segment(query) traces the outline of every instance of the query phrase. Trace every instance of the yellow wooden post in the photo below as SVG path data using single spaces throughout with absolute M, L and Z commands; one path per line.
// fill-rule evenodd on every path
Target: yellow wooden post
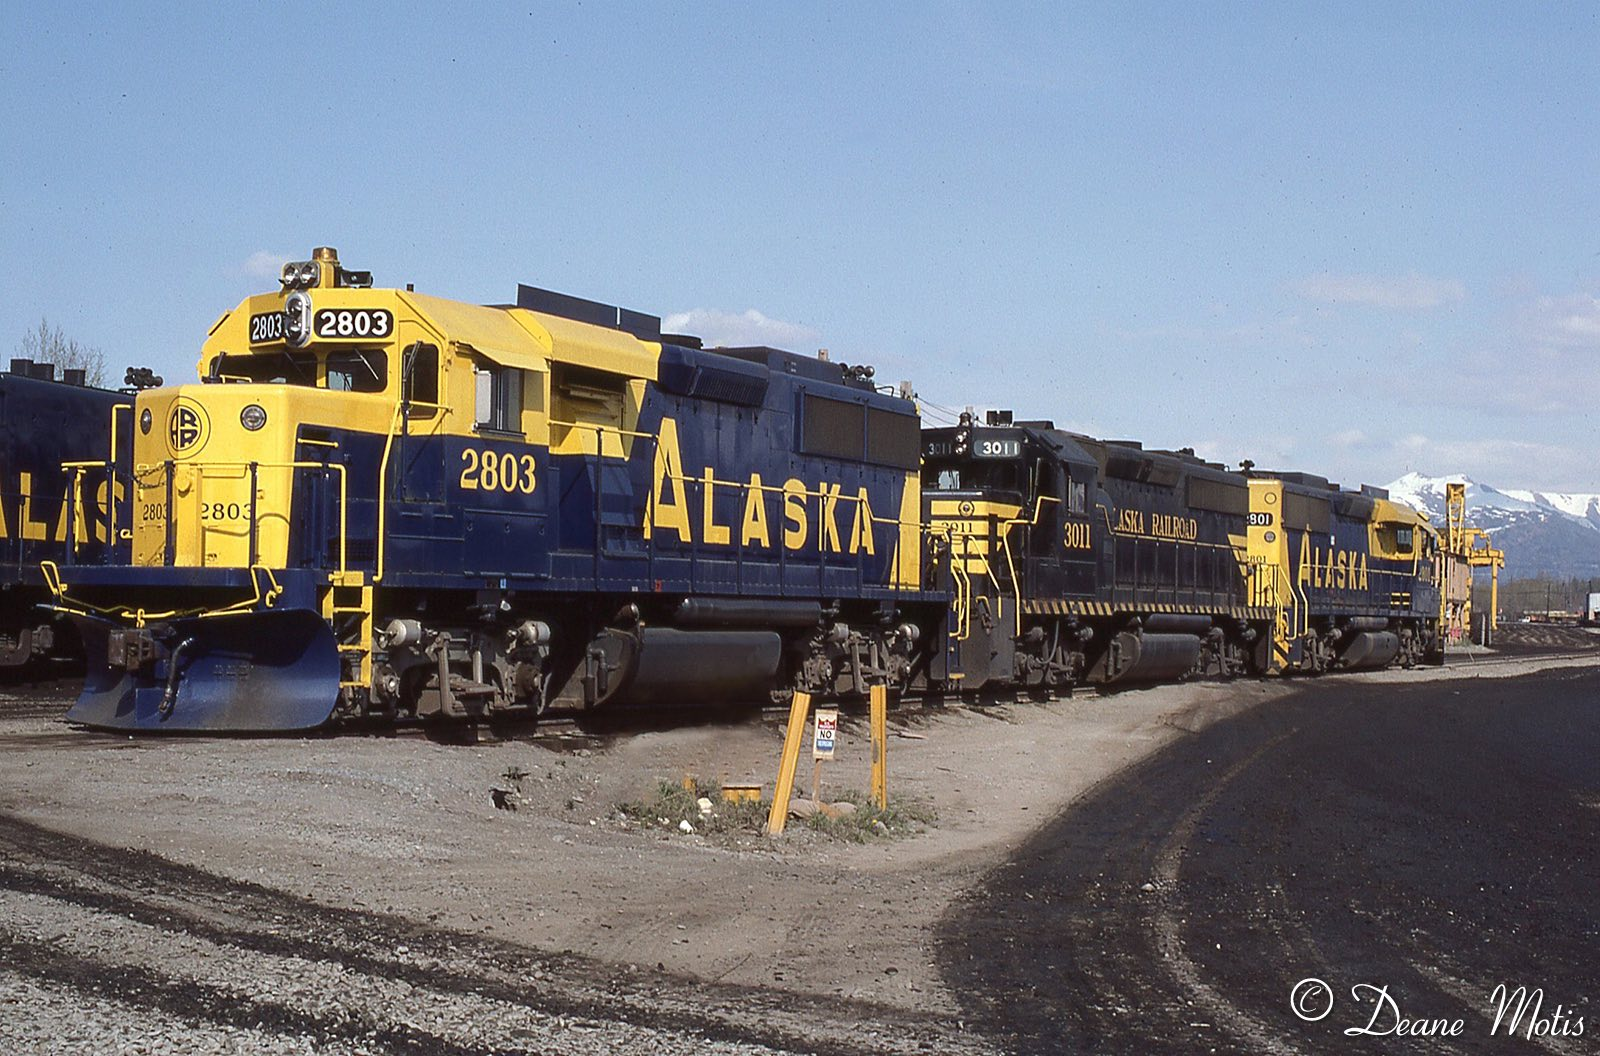
M 769 835 L 780 835 L 784 830 L 793 788 L 799 753 L 810 711 L 811 699 L 810 694 L 798 691 L 794 694 L 774 796 L 769 813 L 767 829 Z
M 887 810 L 887 769 L 886 748 L 887 738 L 886 723 L 888 688 L 884 683 L 870 686 L 870 712 L 872 755 L 871 795 L 880 810 Z

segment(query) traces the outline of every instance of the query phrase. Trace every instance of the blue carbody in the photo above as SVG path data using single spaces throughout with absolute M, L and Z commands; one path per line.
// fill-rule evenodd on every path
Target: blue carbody
M 112 407 L 132 405 L 126 394 L 15 373 L 0 373 L 0 634 L 7 640 L 0 650 L 0 663 L 9 666 L 25 662 L 36 653 L 53 654 L 71 647 L 68 641 L 57 642 L 48 649 L 34 638 L 34 627 L 51 622 L 39 607 L 49 600 L 41 570 L 41 562 L 94 564 L 126 558 L 127 544 L 110 539 L 109 507 L 118 495 L 116 524 L 119 529 L 129 525 L 129 507 L 124 493 L 107 489 Z M 118 414 L 119 456 L 124 473 L 131 445 L 131 414 Z M 63 462 L 93 462 L 99 465 L 83 469 L 75 498 L 72 471 L 63 469 Z M 75 546 L 71 526 L 74 519 L 81 525 Z

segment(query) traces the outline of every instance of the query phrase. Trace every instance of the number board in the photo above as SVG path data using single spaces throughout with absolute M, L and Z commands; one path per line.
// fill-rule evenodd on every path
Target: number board
M 385 339 L 393 335 L 393 313 L 383 309 L 319 309 L 314 314 L 314 332 L 316 339 L 347 340 Z
M 285 313 L 279 312 L 252 314 L 249 323 L 249 341 L 252 345 L 282 341 L 285 335 Z
M 815 714 L 813 742 L 813 759 L 833 759 L 837 737 L 838 719 L 838 711 L 834 709 L 819 709 Z
M 995 439 L 979 438 L 974 442 L 972 450 L 975 457 L 986 458 L 1015 458 L 1021 455 L 1021 444 L 1019 440 L 1013 439 Z

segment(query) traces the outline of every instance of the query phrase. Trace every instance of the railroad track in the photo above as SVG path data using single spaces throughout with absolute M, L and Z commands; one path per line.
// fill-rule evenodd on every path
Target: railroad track
M 619 709 L 607 712 L 552 711 L 538 717 L 512 716 L 476 723 L 437 724 L 414 720 L 397 723 L 352 722 L 302 736 L 340 736 L 361 735 L 418 738 L 461 744 L 515 741 L 577 747 L 592 746 L 608 738 L 712 723 L 783 723 L 791 713 L 788 703 L 751 702 L 663 709 Z M 78 691 L 77 677 L 63 676 L 17 686 L 0 686 L 0 720 L 60 718 Z M 902 696 L 894 701 L 894 710 L 982 708 L 1090 695 L 1109 699 L 1138 686 L 1102 690 L 1080 686 L 1075 692 L 1040 698 L 1012 691 L 981 702 L 950 694 Z M 1488 654 L 1456 653 L 1448 655 L 1443 669 L 1462 673 L 1532 660 L 1561 661 L 1600 658 L 1600 650 L 1547 651 L 1532 649 Z M 828 702 L 849 717 L 864 717 L 868 711 L 866 700 Z M 1209 678 L 1192 681 L 1216 683 L 1223 680 Z
M 447 742 L 477 743 L 488 740 L 549 741 L 575 740 L 590 743 L 612 737 L 715 722 L 781 723 L 789 719 L 789 704 L 753 703 L 651 710 L 631 709 L 593 713 L 558 711 L 536 717 L 501 718 L 492 722 L 444 727 L 418 722 L 373 728 L 371 732 L 389 735 L 428 737 Z M 1040 698 L 1013 691 L 981 702 L 950 694 L 902 696 L 893 700 L 890 711 L 914 709 L 975 709 L 1086 696 L 1112 699 L 1119 693 L 1150 686 L 1142 685 L 1107 689 L 1079 686 L 1076 692 Z M 1443 669 L 1466 672 L 1483 667 L 1497 667 L 1530 660 L 1600 660 L 1600 649 L 1557 652 L 1535 651 L 1485 655 L 1455 654 L 1448 656 Z M 827 702 L 848 717 L 865 717 L 869 711 L 866 700 L 851 700 Z M 1225 680 L 1208 678 L 1191 682 L 1219 683 Z M 1297 681 L 1307 685 L 1312 679 L 1297 675 Z M 1240 679 L 1236 681 L 1279 681 L 1274 679 Z M 345 734 L 361 728 L 344 727 Z

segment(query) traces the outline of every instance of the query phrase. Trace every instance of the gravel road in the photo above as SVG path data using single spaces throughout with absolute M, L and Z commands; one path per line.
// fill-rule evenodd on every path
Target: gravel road
M 553 955 L 380 914 L 334 909 L 136 852 L 123 851 L 49 831 L 13 818 L 0 816 L 0 1053 L 359 1053 L 432 1054 L 522 1053 L 982 1053 L 987 1047 L 955 1020 L 848 1000 L 830 1001 L 675 977 L 653 969 L 603 964 L 572 955 Z M 461 898 L 489 901 L 492 892 L 462 891 Z
M 1591 668 L 1552 671 L 1513 679 L 1378 685 L 1352 678 L 1324 681 L 1295 696 L 1221 721 L 1120 773 L 1030 840 L 1009 863 L 985 877 L 946 919 L 942 946 L 948 981 L 976 1023 L 1019 1052 L 1528 1052 L 1600 1052 L 1600 911 L 1600 673 Z M 1493 1033 L 1495 986 L 1544 988 L 1541 1027 Z M 1289 997 L 1298 980 L 1323 979 L 1334 1009 L 1315 1023 L 1294 1016 Z M 1398 1018 L 1462 1022 L 1458 1036 L 1399 1036 Z M 1392 1009 L 1372 990 L 1356 988 L 1388 986 Z M 1374 1036 L 1343 1033 L 1370 1023 Z

